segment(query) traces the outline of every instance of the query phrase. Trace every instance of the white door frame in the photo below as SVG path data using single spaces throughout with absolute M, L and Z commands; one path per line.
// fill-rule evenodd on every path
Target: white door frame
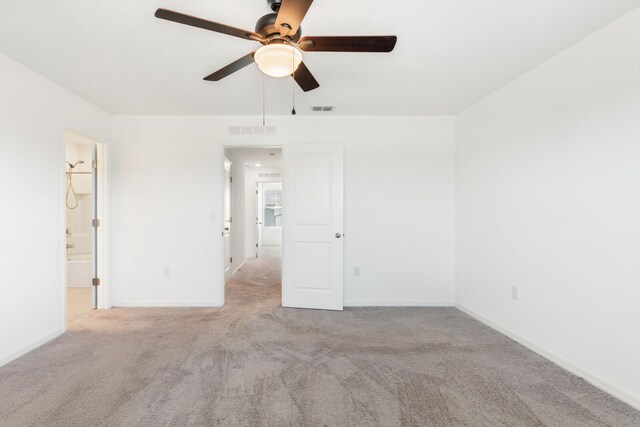
M 224 207 L 225 199 L 224 195 L 225 187 L 225 171 L 224 167 L 225 151 L 226 148 L 253 148 L 274 148 L 281 149 L 286 144 L 281 141 L 250 141 L 244 140 L 232 141 L 228 140 L 222 142 L 218 150 L 218 167 L 220 167 L 220 196 L 218 199 L 218 212 L 220 212 L 217 231 L 219 238 L 221 255 L 219 258 L 219 278 L 217 284 L 218 288 L 217 292 L 221 307 L 225 305 L 225 273 L 224 269 L 225 261 L 225 242 L 222 233 L 224 226 Z
M 108 260 L 109 252 L 109 226 L 110 222 L 108 216 L 109 209 L 108 164 L 107 145 L 96 140 L 96 147 L 98 162 L 98 167 L 96 172 L 97 184 L 97 216 L 100 220 L 100 225 L 97 230 L 98 240 L 98 262 L 97 275 L 101 280 L 101 284 L 97 287 L 98 309 L 107 309 L 111 308 L 110 295 L 110 289 L 109 264 Z
M 224 254 L 223 261 L 224 277 L 225 287 L 228 282 L 233 272 L 232 270 L 231 253 L 231 240 L 233 228 L 231 222 L 232 215 L 231 213 L 233 201 L 232 192 L 232 163 L 228 158 L 224 157 L 224 170 L 225 174 L 224 179 L 224 192 L 223 196 L 224 200 L 224 205 L 222 213 L 222 225 L 223 229 L 222 234 L 224 242 L 223 246 Z M 229 223 L 227 226 L 227 208 L 229 211 Z M 227 238 L 229 244 L 227 249 Z M 227 184 L 228 186 L 228 195 L 227 192 Z M 227 269 L 227 261 L 229 266 Z
M 262 209 L 262 193 L 261 182 L 257 182 L 256 199 L 256 259 L 259 255 L 259 249 L 261 245 L 262 235 L 262 224 L 264 219 Z
M 97 195 L 95 195 L 98 209 L 96 215 L 100 220 L 100 225 L 97 230 L 98 243 L 97 248 L 98 255 L 97 260 L 97 275 L 101 280 L 101 284 L 97 287 L 96 292 L 98 303 L 97 309 L 107 309 L 111 307 L 109 295 L 109 264 L 108 260 L 109 250 L 109 229 L 108 206 L 109 201 L 108 192 L 108 164 L 107 145 L 89 136 L 85 135 L 70 128 L 65 127 L 62 131 L 62 157 L 61 166 L 64 183 L 61 200 L 65 200 L 66 192 L 66 143 L 68 138 L 72 137 L 84 142 L 88 145 L 94 145 L 96 150 L 96 156 L 98 160 L 98 167 L 96 171 L 97 187 Z M 64 250 L 62 260 L 63 266 L 62 275 L 64 318 L 64 330 L 67 330 L 67 273 L 66 265 L 67 261 L 66 250 Z M 62 203 L 61 208 L 63 213 L 62 218 L 63 223 L 61 229 L 62 241 L 66 243 L 66 203 Z

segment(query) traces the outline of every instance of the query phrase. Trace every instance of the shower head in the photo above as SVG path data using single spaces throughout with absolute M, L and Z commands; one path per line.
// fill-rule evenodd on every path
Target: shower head
M 83 164 L 84 162 L 84 160 L 83 159 L 79 159 L 75 164 L 71 164 L 71 163 L 67 161 L 68 166 L 69 164 L 70 169 L 76 168 L 74 167 L 79 164 Z

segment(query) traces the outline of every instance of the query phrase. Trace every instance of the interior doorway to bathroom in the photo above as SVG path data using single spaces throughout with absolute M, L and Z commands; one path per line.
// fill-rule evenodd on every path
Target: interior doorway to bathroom
M 65 210 L 66 214 L 65 227 L 66 259 L 66 307 L 67 323 L 70 323 L 88 314 L 98 307 L 98 296 L 97 287 L 100 281 L 98 273 L 98 230 L 101 225 L 98 210 L 99 173 L 97 173 L 99 165 L 99 143 L 72 131 L 65 131 Z
M 242 298 L 244 303 L 250 303 L 252 298 L 275 297 L 280 301 L 281 283 L 283 193 L 282 188 L 282 151 L 280 147 L 227 147 L 224 151 L 225 180 L 224 193 L 224 226 L 222 232 L 224 242 L 225 282 L 225 301 L 230 302 Z
M 258 182 L 256 194 L 256 233 L 257 237 L 256 252 L 256 257 L 267 256 L 274 256 L 281 257 L 282 247 L 282 217 L 283 211 L 282 182 Z

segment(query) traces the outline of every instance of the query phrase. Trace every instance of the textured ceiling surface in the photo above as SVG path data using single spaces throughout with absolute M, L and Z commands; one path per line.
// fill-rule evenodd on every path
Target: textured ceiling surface
M 264 0 L 0 0 L 0 51 L 44 76 L 113 114 L 256 115 L 262 113 L 262 92 L 264 86 L 266 109 L 269 114 L 289 114 L 294 93 L 298 114 L 311 114 L 310 105 L 336 105 L 336 112 L 323 114 L 361 115 L 418 115 L 455 113 L 638 6 L 638 0 L 315 0 L 302 25 L 303 35 L 374 35 L 397 34 L 397 47 L 391 54 L 335 53 L 306 52 L 303 59 L 322 86 L 307 94 L 293 86 L 291 78 L 277 79 L 263 77 L 254 63 L 220 82 L 202 81 L 203 77 L 258 47 L 257 43 L 157 19 L 153 15 L 156 8 L 162 7 L 251 30 L 259 17 L 270 12 Z

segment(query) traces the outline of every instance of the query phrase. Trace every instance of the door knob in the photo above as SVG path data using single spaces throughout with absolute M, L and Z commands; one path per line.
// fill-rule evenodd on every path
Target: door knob
M 338 233 L 336 233 L 335 236 L 337 238 L 341 238 L 342 236 L 342 234 Z
M 229 227 L 225 227 L 224 229 L 225 231 L 229 231 L 231 229 Z

